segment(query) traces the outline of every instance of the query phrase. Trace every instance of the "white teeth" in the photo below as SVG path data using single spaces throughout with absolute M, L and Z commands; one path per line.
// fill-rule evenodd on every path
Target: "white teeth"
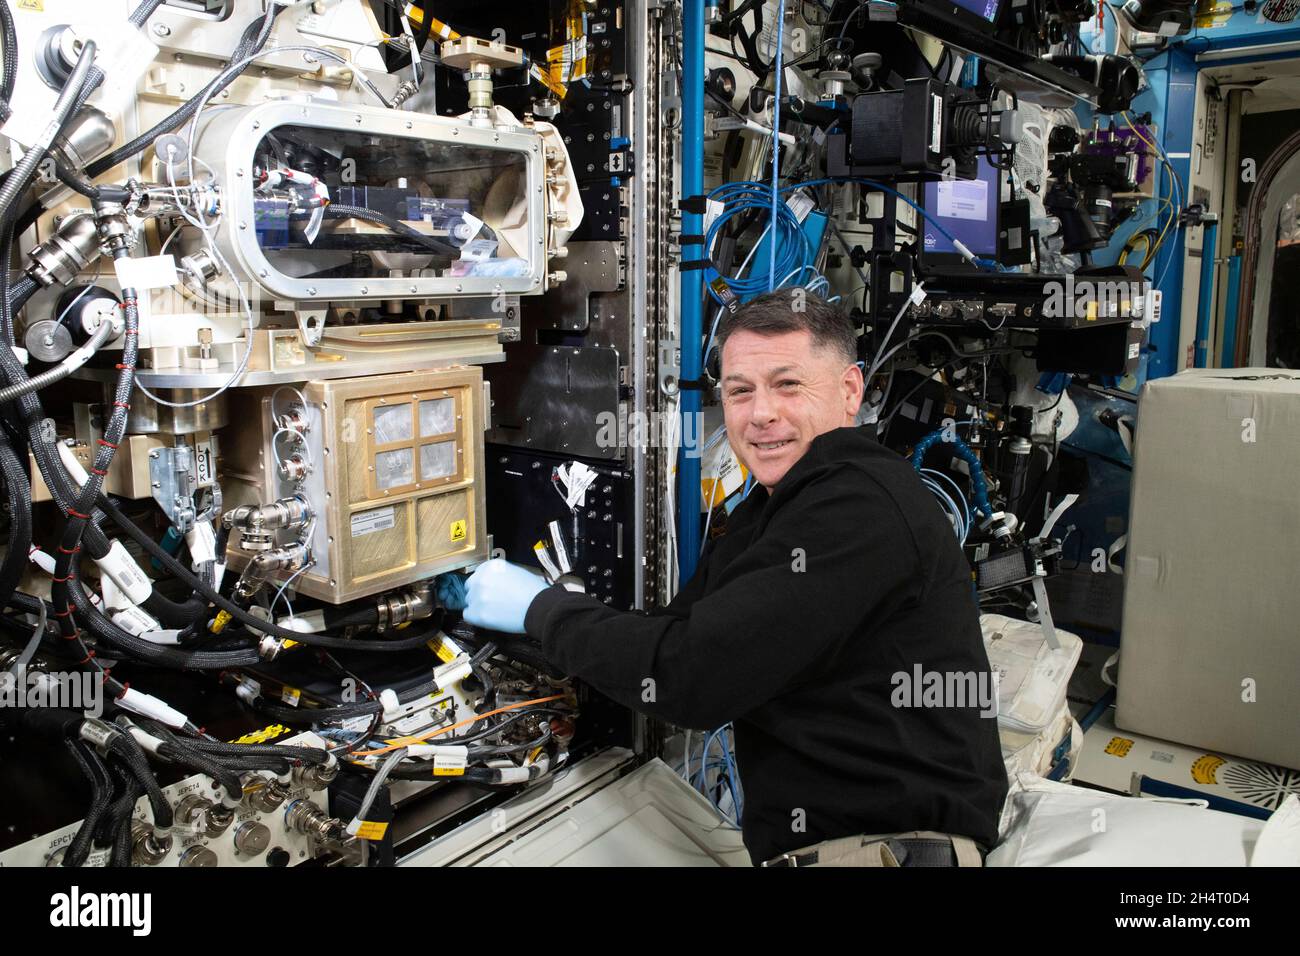
M 789 440 L 769 443 L 755 443 L 757 447 L 763 450 L 772 450 L 783 446 L 789 443 Z

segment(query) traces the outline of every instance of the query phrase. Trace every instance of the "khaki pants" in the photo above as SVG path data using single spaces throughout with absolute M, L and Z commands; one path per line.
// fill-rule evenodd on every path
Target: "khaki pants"
M 981 867 L 983 863 L 978 847 L 970 838 L 931 831 L 913 831 L 886 835 L 864 835 L 828 840 L 777 858 L 764 866 L 793 856 L 798 866 L 869 867 L 898 867 L 902 865 L 887 843 L 892 839 L 939 839 L 952 842 L 958 867 Z M 814 851 L 818 852 L 816 862 L 798 863 L 796 859 Z

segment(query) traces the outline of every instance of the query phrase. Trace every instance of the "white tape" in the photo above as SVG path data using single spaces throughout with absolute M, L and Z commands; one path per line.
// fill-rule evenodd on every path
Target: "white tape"
M 468 655 L 462 655 L 454 660 L 433 669 L 433 679 L 438 688 L 444 689 L 470 675 L 472 671 L 469 660 Z
M 261 696 L 261 686 L 259 682 L 250 678 L 241 678 L 235 690 L 237 698 L 252 707 L 257 698 Z
M 138 291 L 153 289 L 170 288 L 176 285 L 178 280 L 175 258 L 170 255 L 147 257 L 131 257 L 114 260 L 114 266 L 118 281 L 123 289 L 132 288 Z
M 123 708 L 137 714 L 158 720 L 168 726 L 178 729 L 182 728 L 189 722 L 186 716 L 160 700 L 132 688 L 127 688 L 123 695 L 116 700 L 117 704 Z
M 137 607 L 133 606 L 114 608 L 108 593 L 105 593 L 105 601 L 113 612 L 112 617 L 113 622 L 132 635 L 139 636 L 159 629 L 159 622 L 148 613 Z M 117 588 L 111 588 L 115 593 Z
M 150 753 L 157 755 L 164 741 L 148 733 L 138 726 L 132 725 L 126 728 L 134 740 L 144 749 Z
M 114 541 L 106 555 L 96 560 L 101 572 L 111 578 L 114 584 L 132 604 L 139 605 L 147 599 L 152 591 L 152 582 L 139 567 L 120 541 Z
M 526 783 L 530 778 L 529 768 L 525 767 L 512 767 L 498 770 L 499 782 L 505 784 Z
M 193 566 L 197 568 L 208 562 L 216 561 L 215 538 L 215 532 L 211 523 L 207 521 L 200 521 L 185 535 L 187 546 L 191 556 Z

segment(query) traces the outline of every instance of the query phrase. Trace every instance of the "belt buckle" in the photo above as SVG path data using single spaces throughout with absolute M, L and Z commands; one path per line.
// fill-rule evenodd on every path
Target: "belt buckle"
M 799 867 L 798 856 L 794 853 L 786 852 L 771 860 L 765 861 L 762 865 L 764 868 Z

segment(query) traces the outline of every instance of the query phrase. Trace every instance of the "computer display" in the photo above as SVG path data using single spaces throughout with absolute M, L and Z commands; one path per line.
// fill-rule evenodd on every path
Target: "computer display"
M 998 214 L 1000 202 L 1000 172 L 991 165 L 985 156 L 979 156 L 977 178 L 970 180 L 956 180 L 924 183 L 922 205 L 927 212 L 941 223 L 944 229 L 978 256 L 996 257 L 998 249 Z M 953 243 L 941 233 L 934 223 L 927 219 L 922 224 L 924 255 L 928 258 L 957 253 Z
M 955 5 L 973 14 L 990 23 L 996 22 L 1002 0 L 953 0 Z

